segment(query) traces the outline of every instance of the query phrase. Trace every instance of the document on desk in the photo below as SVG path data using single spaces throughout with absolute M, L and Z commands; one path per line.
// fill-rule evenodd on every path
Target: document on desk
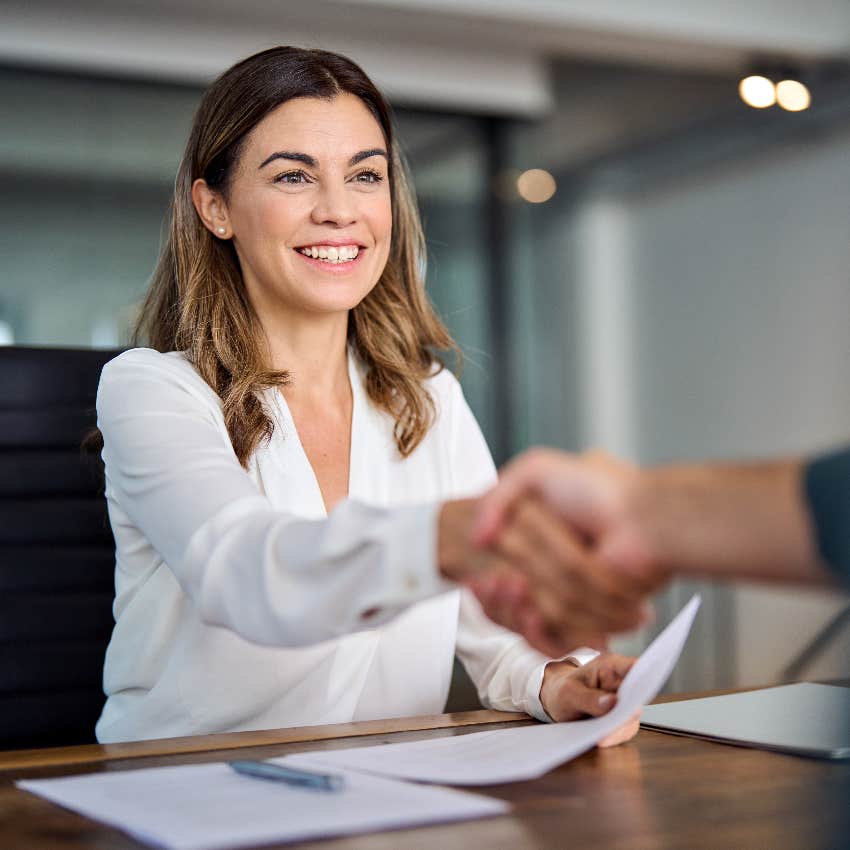
M 619 727 L 658 693 L 678 660 L 700 602 L 695 596 L 645 651 L 622 682 L 616 707 L 603 717 L 561 724 L 542 724 L 407 743 L 300 754 L 272 760 L 278 764 L 327 770 L 343 775 L 346 787 L 339 791 L 319 791 L 243 776 L 221 763 L 115 771 L 51 779 L 18 781 L 17 786 L 72 810 L 122 829 L 145 843 L 174 850 L 217 850 L 269 843 L 282 843 L 498 815 L 510 809 L 505 802 L 473 794 L 419 783 L 486 785 L 534 778 L 590 749 L 602 738 Z
M 507 783 L 535 778 L 591 749 L 596 743 L 628 721 L 633 715 L 656 696 L 670 675 L 681 653 L 700 603 L 700 596 L 694 596 L 642 654 L 622 682 L 615 707 L 602 717 L 571 722 L 486 731 L 421 741 L 296 754 L 285 758 L 284 763 L 302 767 L 345 768 L 422 782 L 458 785 L 483 785 Z
M 470 793 L 404 782 L 361 773 L 334 771 L 344 776 L 345 788 L 332 792 L 301 788 L 239 775 L 222 762 L 208 764 L 115 771 L 71 777 L 17 782 L 18 786 L 72 810 L 125 831 L 144 843 L 170 850 L 217 850 L 272 843 L 276 844 L 500 815 L 510 808 L 505 802 Z

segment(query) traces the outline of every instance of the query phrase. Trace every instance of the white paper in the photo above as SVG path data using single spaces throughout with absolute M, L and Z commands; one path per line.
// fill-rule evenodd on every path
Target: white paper
M 337 793 L 315 791 L 239 775 L 222 762 L 209 764 L 117 771 L 62 778 L 18 782 L 17 786 L 75 811 L 118 828 L 151 845 L 177 850 L 216 850 L 271 843 L 281 843 L 498 815 L 510 810 L 507 803 L 478 795 L 345 771 L 346 787 Z
M 487 731 L 413 742 L 298 754 L 286 757 L 283 762 L 295 766 L 311 766 L 323 769 L 340 767 L 423 782 L 459 785 L 481 785 L 498 784 L 535 778 L 587 751 L 603 738 L 624 724 L 639 710 L 656 696 L 670 675 L 681 653 L 700 603 L 700 598 L 696 594 L 642 654 L 622 682 L 615 707 L 605 716 L 585 720 Z
M 534 778 L 584 752 L 621 725 L 659 692 L 679 657 L 700 602 L 696 595 L 639 658 L 620 686 L 617 706 L 604 717 L 559 724 L 546 724 L 447 737 L 434 740 L 294 755 L 274 760 L 279 763 L 327 768 L 346 777 L 346 789 L 337 793 L 318 792 L 238 775 L 223 763 L 118 771 L 52 779 L 20 781 L 17 786 L 82 814 L 110 824 L 147 843 L 173 850 L 220 850 L 258 844 L 281 843 L 497 815 L 509 810 L 507 803 L 477 795 L 386 778 L 392 776 L 434 783 L 486 785 Z

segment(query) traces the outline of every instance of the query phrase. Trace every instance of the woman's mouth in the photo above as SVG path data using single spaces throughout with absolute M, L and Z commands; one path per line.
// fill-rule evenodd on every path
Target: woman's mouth
M 342 265 L 352 263 L 358 258 L 361 250 L 360 246 L 356 244 L 338 245 L 329 245 L 318 244 L 296 248 L 296 251 L 305 257 L 318 261 L 323 264 L 332 265 Z

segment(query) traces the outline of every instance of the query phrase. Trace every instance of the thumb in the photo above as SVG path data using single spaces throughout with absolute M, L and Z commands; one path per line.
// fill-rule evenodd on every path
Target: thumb
M 475 544 L 482 546 L 492 542 L 506 523 L 509 512 L 514 503 L 524 496 L 535 495 L 542 499 L 546 505 L 575 530 L 595 537 L 605 521 L 605 476 L 604 472 L 567 453 L 554 450 L 537 448 L 526 452 L 507 464 L 501 471 L 499 483 L 481 498 L 473 528 L 472 539 Z
M 660 575 L 656 575 L 659 571 L 648 540 L 633 524 L 620 524 L 609 532 L 601 541 L 596 553 L 597 557 L 614 571 L 625 577 L 651 589 L 658 583 Z
M 617 702 L 616 694 L 605 690 L 591 687 L 585 684 L 576 678 L 571 683 L 569 699 L 575 709 L 583 713 L 594 717 L 603 715 L 609 712 Z

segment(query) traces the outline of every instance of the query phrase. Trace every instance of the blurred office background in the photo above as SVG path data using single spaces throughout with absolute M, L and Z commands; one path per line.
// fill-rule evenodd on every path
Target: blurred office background
M 7 344 L 111 347 L 124 344 L 157 255 L 162 219 L 191 117 L 205 83 L 238 58 L 281 42 L 339 50 L 358 60 L 391 97 L 415 179 L 429 242 L 429 292 L 467 353 L 463 385 L 499 462 L 535 442 L 576 450 L 598 446 L 643 462 L 692 457 L 755 457 L 815 450 L 850 438 L 850 34 L 850 4 L 844 0 L 609 0 L 349 0 L 241 0 L 106 0 L 15 2 L 0 1 L 0 341 Z M 850 628 L 839 616 L 850 600 L 845 595 L 706 585 L 703 612 L 671 687 L 683 690 L 850 674 Z M 812 95 L 808 109 L 750 108 L 739 98 L 739 80 L 751 73 L 803 81 Z M 663 622 L 696 587 L 679 583 L 657 600 Z M 623 649 L 638 650 L 652 631 L 617 642 Z

